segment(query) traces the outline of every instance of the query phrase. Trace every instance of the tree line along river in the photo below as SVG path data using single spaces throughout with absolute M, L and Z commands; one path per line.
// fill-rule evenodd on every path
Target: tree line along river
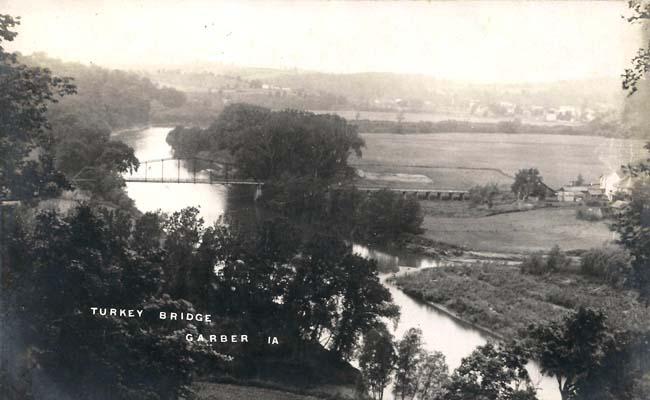
M 173 212 L 185 207 L 198 206 L 201 214 L 206 223 L 211 224 L 220 217 L 227 214 L 229 218 L 254 220 L 258 212 L 250 194 L 233 191 L 221 185 L 175 183 L 131 183 L 127 184 L 128 195 L 134 200 L 137 208 L 143 212 L 159 210 L 166 212 Z M 477 328 L 458 320 L 433 306 L 411 298 L 386 281 L 390 274 L 383 274 L 382 281 L 390 291 L 394 302 L 400 307 L 401 315 L 399 322 L 391 328 L 396 338 L 400 338 L 407 329 L 417 327 L 422 330 L 424 343 L 427 350 L 436 350 L 444 353 L 451 372 L 460 364 L 462 357 L 469 355 L 474 348 L 494 338 Z M 136 156 L 142 161 L 172 157 L 172 148 L 164 141 L 171 127 L 152 127 L 144 129 L 120 132 L 117 137 L 134 148 Z M 403 272 L 410 268 L 434 267 L 438 265 L 435 259 L 405 254 L 397 254 L 381 248 L 373 249 L 355 243 L 353 248 L 356 253 L 366 257 L 375 259 L 381 266 L 399 266 Z M 560 396 L 555 379 L 541 375 L 536 364 L 530 363 L 528 367 L 532 380 L 538 387 L 538 397 L 542 400 L 559 400 Z M 185 169 L 181 163 L 181 175 L 190 176 L 192 172 Z

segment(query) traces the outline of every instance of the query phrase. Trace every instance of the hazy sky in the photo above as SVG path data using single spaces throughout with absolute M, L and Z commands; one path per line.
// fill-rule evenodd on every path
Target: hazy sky
M 638 27 L 630 26 L 621 16 L 627 13 L 625 2 L 545 2 L 528 1 L 506 2 L 425 2 L 420 3 L 360 2 L 266 2 L 187 0 L 0 0 L 0 12 L 22 16 L 18 39 L 8 48 L 26 53 L 42 51 L 59 58 L 109 66 L 152 64 L 178 64 L 196 61 L 216 61 L 240 65 L 294 68 L 346 73 L 368 71 L 420 73 L 447 79 L 487 82 L 522 81 L 546 81 L 564 79 L 620 76 L 637 46 Z

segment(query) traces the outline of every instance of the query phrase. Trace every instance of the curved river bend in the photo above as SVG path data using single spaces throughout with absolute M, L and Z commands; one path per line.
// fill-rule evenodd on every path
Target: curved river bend
M 129 195 L 141 211 L 154 211 L 159 209 L 166 212 L 172 212 L 188 206 L 198 206 L 205 222 L 211 224 L 224 214 L 236 218 L 254 218 L 256 211 L 252 201 L 253 195 L 245 190 L 235 192 L 222 185 L 159 183 L 128 183 L 127 188 Z M 417 327 L 422 330 L 425 347 L 429 350 L 437 350 L 445 354 L 450 370 L 455 368 L 461 363 L 461 358 L 467 356 L 475 347 L 485 343 L 492 338 L 485 333 L 452 317 L 432 306 L 409 297 L 394 286 L 385 282 L 385 275 L 383 281 L 390 291 L 394 301 L 401 308 L 401 317 L 393 333 L 399 339 L 408 328 Z M 167 127 L 152 127 L 146 129 L 122 132 L 115 136 L 134 148 L 136 156 L 142 161 L 172 157 L 172 150 L 165 140 L 167 133 L 172 129 Z M 354 251 L 364 256 L 376 259 L 380 264 L 419 268 L 437 266 L 436 260 L 424 257 L 391 253 L 354 244 Z M 528 368 L 533 381 L 538 387 L 538 397 L 542 400 L 560 400 L 556 380 L 541 375 L 536 365 L 530 364 Z M 189 171 L 180 165 L 181 178 L 190 176 Z M 170 163 L 169 167 L 173 167 L 175 173 L 177 168 L 175 163 Z M 137 175 L 145 174 L 142 165 Z M 159 171 L 148 171 L 153 175 Z

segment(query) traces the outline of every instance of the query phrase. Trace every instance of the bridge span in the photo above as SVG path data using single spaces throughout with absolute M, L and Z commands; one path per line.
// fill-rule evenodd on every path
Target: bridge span
M 141 183 L 194 184 L 237 185 L 255 186 L 255 200 L 261 196 L 264 182 L 251 179 L 243 179 L 232 175 L 232 165 L 228 163 L 193 157 L 195 158 L 170 158 L 142 161 L 143 170 L 123 176 L 124 182 Z M 467 190 L 445 189 L 439 189 L 427 187 L 417 188 L 406 188 L 383 186 L 356 186 L 357 190 L 367 193 L 385 190 L 400 193 L 404 196 L 414 196 L 419 199 L 428 200 L 465 200 L 469 198 Z M 349 186 L 332 186 L 329 190 L 343 190 Z M 165 170 L 165 161 L 168 166 Z M 184 164 L 182 169 L 180 163 Z

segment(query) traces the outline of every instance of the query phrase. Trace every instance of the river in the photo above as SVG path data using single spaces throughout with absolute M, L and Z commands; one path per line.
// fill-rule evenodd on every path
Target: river
M 159 209 L 165 212 L 172 212 L 188 206 L 198 206 L 202 217 L 209 225 L 225 214 L 232 218 L 255 218 L 256 208 L 253 202 L 253 188 L 238 190 L 229 190 L 226 186 L 217 185 L 174 183 L 127 183 L 128 195 L 135 201 L 136 207 L 142 211 L 154 211 Z M 470 354 L 474 348 L 493 339 L 486 333 L 452 317 L 439 309 L 410 297 L 394 286 L 386 282 L 387 275 L 383 275 L 382 280 L 391 293 L 394 301 L 401 308 L 401 317 L 393 332 L 396 337 L 401 337 L 405 331 L 414 326 L 422 329 L 425 346 L 428 350 L 437 350 L 445 354 L 450 371 L 459 366 L 462 358 Z M 121 140 L 133 147 L 136 155 L 141 161 L 172 157 L 172 150 L 164 139 L 171 128 L 159 127 L 152 127 L 140 130 L 127 131 L 117 134 L 116 138 Z M 399 266 L 404 273 L 409 273 L 407 269 L 437 267 L 437 261 L 426 257 L 391 253 L 383 249 L 373 249 L 355 244 L 353 250 L 363 256 L 375 259 L 383 266 Z M 531 362 L 528 367 L 532 380 L 538 387 L 538 397 L 542 400 L 559 400 L 560 396 L 555 379 L 542 376 L 537 366 Z M 169 174 L 180 171 L 182 177 L 191 175 L 183 166 L 171 161 L 167 166 Z M 143 165 L 138 174 L 145 174 Z M 160 172 L 156 171 L 147 171 L 152 174 Z

